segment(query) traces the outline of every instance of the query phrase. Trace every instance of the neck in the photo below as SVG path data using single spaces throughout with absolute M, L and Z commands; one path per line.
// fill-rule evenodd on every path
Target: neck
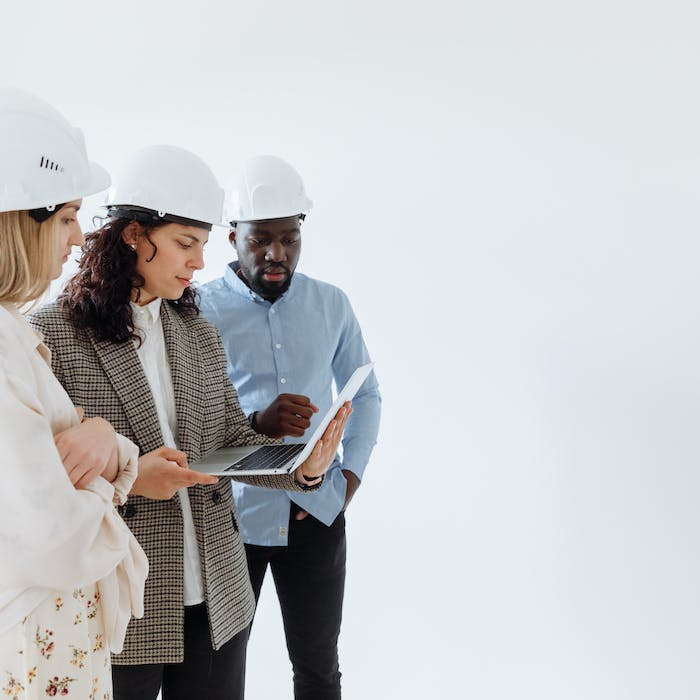
M 157 297 L 151 294 L 142 288 L 132 288 L 130 297 L 130 301 L 131 301 L 139 306 L 144 306 L 155 300 Z

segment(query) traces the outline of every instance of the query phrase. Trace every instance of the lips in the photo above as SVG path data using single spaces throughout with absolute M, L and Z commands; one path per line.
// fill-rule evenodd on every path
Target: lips
M 176 277 L 176 278 L 184 287 L 188 287 L 191 283 L 191 278 L 180 277 Z
M 283 266 L 269 266 L 263 269 L 263 278 L 268 281 L 275 282 L 284 280 L 289 274 L 288 270 Z

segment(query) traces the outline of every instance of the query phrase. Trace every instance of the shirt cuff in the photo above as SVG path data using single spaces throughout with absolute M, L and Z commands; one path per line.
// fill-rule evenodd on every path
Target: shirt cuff
M 113 501 L 115 505 L 124 505 L 135 480 L 138 474 L 138 463 L 139 449 L 135 444 L 122 435 L 117 433 L 118 457 L 118 473 L 116 478 L 112 483 L 114 490 L 114 496 Z

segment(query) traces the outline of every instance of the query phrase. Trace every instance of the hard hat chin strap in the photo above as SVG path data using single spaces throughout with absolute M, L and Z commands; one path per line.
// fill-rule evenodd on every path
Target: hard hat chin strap
M 60 203 L 62 204 L 50 205 L 34 209 L 27 211 L 30 217 L 39 223 L 42 223 L 47 220 L 63 207 L 66 203 Z

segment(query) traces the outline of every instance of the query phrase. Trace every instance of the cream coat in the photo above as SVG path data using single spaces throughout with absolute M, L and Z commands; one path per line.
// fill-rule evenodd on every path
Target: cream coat
M 68 478 L 54 443 L 54 434 L 79 422 L 71 400 L 51 372 L 49 351 L 22 318 L 14 305 L 0 303 L 0 473 L 3 477 L 0 492 L 0 635 L 11 628 L 56 591 L 81 587 L 97 582 L 102 598 L 106 641 L 113 652 L 120 652 L 130 616 L 143 616 L 143 591 L 148 565 L 145 555 L 114 507 L 114 503 L 123 503 L 135 477 L 138 449 L 127 439 L 119 436 L 119 476 L 113 485 L 98 476 L 87 489 L 75 489 Z

